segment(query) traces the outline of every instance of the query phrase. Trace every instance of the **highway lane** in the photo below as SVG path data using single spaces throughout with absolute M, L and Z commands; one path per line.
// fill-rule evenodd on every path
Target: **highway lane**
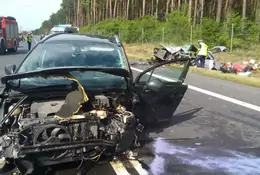
M 18 49 L 20 49 L 15 53 L 6 53 L 6 55 L 0 55 L 0 75 L 1 77 L 6 74 L 5 73 L 4 69 L 6 65 L 10 64 L 14 64 L 18 65 L 23 59 L 27 52 L 27 45 L 26 47 L 25 43 L 22 43 Z
M 259 142 L 260 132 L 259 112 L 226 101 L 191 89 L 189 89 L 183 99 L 173 118 L 172 123 L 160 130 L 151 134 L 155 138 L 165 138 L 169 141 L 159 141 L 151 143 L 156 146 L 152 152 L 158 152 L 162 155 L 157 159 L 165 163 L 160 163 L 164 168 L 164 174 L 171 174 L 174 169 L 178 172 L 183 172 L 188 173 L 191 171 L 200 173 L 203 172 L 247 174 L 249 171 L 260 174 L 256 164 L 260 164 L 258 156 L 260 156 Z M 238 88 L 241 92 L 244 86 L 237 88 L 238 84 L 233 84 L 234 88 L 224 88 L 223 90 L 225 95 L 231 94 L 231 97 L 238 97 L 238 100 L 246 100 L 246 102 L 258 104 L 256 97 L 251 94 L 259 94 L 259 88 L 244 88 L 243 93 L 239 93 Z M 224 85 L 233 83 L 205 77 L 195 74 L 189 74 L 186 83 L 193 85 L 191 81 L 196 82 L 197 87 L 204 88 L 211 87 L 211 91 L 219 92 L 219 85 L 213 86 L 211 80 L 217 81 Z M 166 67 L 156 73 L 167 78 L 171 78 L 169 71 Z M 135 69 L 144 69 L 148 66 L 138 65 L 134 65 Z M 252 90 L 248 94 L 245 92 Z M 232 151 L 232 156 L 228 155 Z M 168 146 L 161 146 L 159 146 L 164 144 Z M 175 141 L 179 139 L 183 141 Z
M 143 168 L 150 168 L 148 171 L 155 174 L 166 174 L 183 173 L 188 174 L 192 172 L 223 173 L 260 174 L 259 168 L 257 168 L 260 163 L 260 129 L 259 112 L 220 99 L 189 89 L 174 116 L 172 122 L 167 125 L 151 131 L 150 137 L 156 139 L 147 143 L 145 148 L 140 149 L 140 153 L 142 157 L 139 162 L 143 164 Z M 257 105 L 260 105 L 259 100 L 256 95 L 259 97 L 259 89 L 238 85 L 234 83 L 214 79 L 195 74 L 189 73 L 186 83 L 215 92 Z M 0 56 L 0 76 L 4 76 L 4 66 L 7 64 L 19 64 L 27 52 L 25 42 L 18 53 L 14 54 L 8 54 L 4 56 Z M 91 174 L 96 174 L 114 172 L 110 165 L 106 165 L 92 170 Z M 143 69 L 147 66 L 138 66 L 137 64 L 136 68 Z M 139 72 L 134 71 L 135 75 Z M 249 90 L 248 94 L 245 93 Z

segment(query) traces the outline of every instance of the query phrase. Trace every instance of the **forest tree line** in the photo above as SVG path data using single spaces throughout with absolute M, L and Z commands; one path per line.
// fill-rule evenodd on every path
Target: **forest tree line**
M 62 0 L 61 7 L 57 12 L 52 14 L 49 19 L 44 21 L 39 29 L 35 30 L 36 33 L 47 32 L 55 25 L 62 23 L 72 24 L 84 29 L 80 31 L 90 31 L 102 29 L 102 33 L 106 33 L 116 32 L 115 30 L 123 31 L 126 29 L 130 31 L 134 21 L 138 21 L 136 25 L 140 28 L 139 33 L 144 28 L 152 28 L 160 28 L 169 27 L 165 32 L 168 30 L 172 30 L 171 27 L 188 31 L 181 31 L 190 35 L 191 26 L 193 27 L 194 37 L 206 37 L 209 42 L 217 44 L 225 44 L 229 42 L 231 30 L 231 23 L 236 25 L 237 39 L 234 44 L 241 45 L 245 38 L 249 38 L 248 42 L 252 42 L 254 43 L 259 41 L 260 11 L 260 0 Z M 216 41 L 216 36 L 209 36 L 206 34 L 217 35 L 221 30 L 224 35 L 217 36 L 219 41 Z M 146 24 L 150 20 L 155 21 L 152 26 Z M 175 34 L 171 31 L 168 31 L 169 35 Z M 176 29 L 174 29 L 177 34 L 181 32 Z M 124 36 L 129 35 L 129 33 L 124 32 Z M 189 36 L 183 39 L 185 40 L 189 40 Z M 158 35 L 161 35 L 161 29 Z M 157 38 L 161 38 L 161 36 L 156 36 Z M 147 36 L 151 35 L 146 32 Z M 127 25 L 125 21 L 129 21 Z M 151 39 L 156 41 L 156 38 Z M 131 42 L 134 42 L 133 38 Z

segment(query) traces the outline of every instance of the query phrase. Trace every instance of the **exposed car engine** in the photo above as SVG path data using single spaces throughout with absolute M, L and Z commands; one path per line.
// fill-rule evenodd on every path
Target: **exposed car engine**
M 136 119 L 132 112 L 128 111 L 127 106 L 131 103 L 129 99 L 121 93 L 110 93 L 109 95 L 101 94 L 89 95 L 87 102 L 80 104 L 75 99 L 78 94 L 73 94 L 72 100 L 66 102 L 68 95 L 65 100 L 60 98 L 53 98 L 45 100 L 36 100 L 28 96 L 22 98 L 17 102 L 13 104 L 12 100 L 6 102 L 6 104 L 10 104 L 7 112 L 5 116 L 9 115 L 3 126 L 0 137 L 0 167 L 2 159 L 2 166 L 4 161 L 20 159 L 41 162 L 41 166 L 45 166 L 78 160 L 89 160 L 98 161 L 101 155 L 112 155 L 124 152 L 135 142 L 137 138 L 135 133 L 136 127 Z M 73 103 L 74 104 L 78 103 L 80 107 L 70 117 L 66 116 L 74 106 L 66 106 L 66 104 Z

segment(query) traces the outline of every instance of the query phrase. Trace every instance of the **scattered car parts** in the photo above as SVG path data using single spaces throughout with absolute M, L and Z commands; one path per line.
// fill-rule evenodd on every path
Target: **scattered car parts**
M 148 62 L 150 64 L 154 64 L 160 62 L 178 59 L 184 58 L 188 58 L 191 59 L 191 64 L 192 66 L 196 64 L 194 64 L 194 59 L 196 58 L 196 54 L 198 50 L 195 46 L 191 44 L 192 45 L 178 46 L 168 46 L 160 45 L 160 47 L 156 48 L 154 48 L 154 58 L 149 59 Z M 228 49 L 224 46 L 216 46 L 214 47 L 208 51 L 208 56 L 205 63 L 206 65 L 205 67 L 212 70 L 220 70 L 221 65 L 215 58 L 214 54 L 221 52 L 226 52 L 227 50 Z M 181 62 L 177 62 L 178 64 L 182 64 Z

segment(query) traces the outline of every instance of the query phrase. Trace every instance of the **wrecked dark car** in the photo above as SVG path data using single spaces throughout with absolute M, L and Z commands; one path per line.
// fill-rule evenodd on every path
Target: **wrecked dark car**
M 193 61 L 196 57 L 196 54 L 198 50 L 199 49 L 195 46 L 191 44 L 192 45 L 178 46 L 166 46 L 160 45 L 160 48 L 154 48 L 154 58 L 149 59 L 148 62 L 151 66 L 153 64 L 171 60 L 182 59 L 182 58 L 187 59 L 191 59 L 190 65 L 193 66 L 195 65 Z M 217 61 L 216 61 L 214 53 L 215 54 L 221 52 L 226 52 L 227 50 L 228 49 L 224 46 L 216 46 L 214 47 L 208 51 L 208 56 L 206 59 L 206 64 L 209 64 L 208 68 L 216 70 L 220 70 L 221 64 Z M 183 62 L 179 61 L 175 62 L 178 64 L 183 64 Z
M 140 132 L 151 123 L 164 122 L 170 120 L 183 97 L 187 89 L 187 85 L 183 83 L 188 71 L 190 59 L 180 60 L 187 63 L 180 71 L 175 81 L 167 81 L 155 77 L 154 71 L 164 65 L 174 63 L 175 61 L 166 62 L 149 68 L 138 74 L 134 80 L 123 46 L 117 37 L 107 38 L 77 34 L 64 34 L 60 33 L 48 36 L 39 42 L 27 55 L 18 68 L 14 65 L 6 66 L 5 71 L 7 75 L 0 79 L 5 86 L 2 90 L 0 96 L 1 113 L 0 118 L 0 173 L 7 173 L 14 167 L 20 174 L 36 174 L 40 167 L 51 167 L 58 164 L 81 161 L 93 161 L 98 162 L 100 158 L 108 156 L 115 156 L 126 153 L 129 149 L 135 148 L 138 143 L 138 132 Z
M 151 59 L 147 61 L 151 64 L 158 62 L 160 62 L 172 60 L 178 59 L 185 58 L 191 59 L 191 52 L 196 52 L 197 50 L 197 48 L 193 45 L 191 45 L 187 48 L 179 46 L 166 46 L 160 45 L 160 48 L 154 48 L 153 53 L 154 54 L 154 58 L 151 58 Z

